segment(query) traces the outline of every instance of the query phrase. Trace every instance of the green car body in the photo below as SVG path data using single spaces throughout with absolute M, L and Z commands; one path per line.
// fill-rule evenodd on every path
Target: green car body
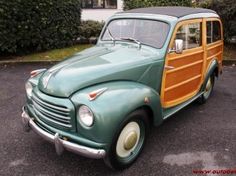
M 100 36 L 96 45 L 77 54 L 69 58 L 47 70 L 43 70 L 28 80 L 28 83 L 32 85 L 32 93 L 27 96 L 27 102 L 24 111 L 40 129 L 53 135 L 58 134 L 60 138 L 75 144 L 94 149 L 105 151 L 101 156 L 90 156 L 93 158 L 104 158 L 110 149 L 117 131 L 121 128 L 121 124 L 128 120 L 129 114 L 139 109 L 145 109 L 148 113 L 151 124 L 157 126 L 161 124 L 164 119 L 185 106 L 200 96 L 201 92 L 196 96 L 186 102 L 174 107 L 166 109 L 162 107 L 160 97 L 162 85 L 162 79 L 166 55 L 168 52 L 168 47 L 176 25 L 179 21 L 178 18 L 166 15 L 159 15 L 123 13 L 112 16 L 106 24 L 116 19 L 144 19 L 161 21 L 167 23 L 169 31 L 162 48 L 157 48 L 142 44 L 140 50 L 135 42 L 125 41 L 116 41 L 115 45 L 110 41 L 103 41 Z M 84 125 L 79 119 L 78 110 L 82 105 L 86 105 L 91 111 L 94 117 L 93 125 L 89 126 Z M 65 117 L 69 117 L 69 119 L 61 120 L 56 123 L 48 117 L 52 117 L 56 114 Z M 219 67 L 217 62 L 213 62 L 206 74 L 208 78 L 215 69 Z M 89 94 L 97 90 L 105 90 L 94 99 L 90 99 Z M 190 19 L 194 19 L 196 15 L 188 15 L 180 20 Z M 105 26 L 101 34 L 105 32 L 106 28 Z M 64 149 L 58 148 L 58 153 Z M 205 14 L 206 18 L 209 15 Z
M 58 131 L 55 129 L 61 129 L 60 134 L 84 145 L 97 148 L 102 147 L 107 150 L 110 146 L 112 138 L 118 127 L 128 114 L 137 109 L 143 107 L 151 108 L 154 116 L 153 121 L 156 126 L 162 122 L 162 110 L 160 102 L 160 97 L 159 93 L 161 85 L 161 80 L 164 62 L 165 52 L 161 55 L 157 55 L 156 49 L 143 46 L 141 50 L 137 52 L 137 47 L 127 48 L 127 44 L 118 44 L 114 47 L 108 46 L 101 46 L 97 45 L 82 52 L 58 64 L 52 68 L 66 64 L 66 68 L 62 67 L 63 68 L 51 77 L 46 89 L 43 86 L 42 80 L 50 73 L 46 71 L 29 80 L 35 87 L 33 92 L 43 99 L 56 104 L 60 101 L 65 101 L 61 104 L 71 108 L 73 112 L 71 115 L 72 125 L 72 129 L 68 131 L 64 131 L 60 126 L 54 126 L 55 128 L 37 119 L 41 123 L 54 132 Z M 88 128 L 81 125 L 76 118 L 76 112 L 80 105 L 86 105 L 92 110 L 95 116 L 95 121 L 93 126 Z M 105 87 L 108 89 L 94 101 L 90 101 L 88 95 L 92 91 L 100 89 Z M 33 114 L 34 110 L 30 107 L 31 101 L 29 98 L 27 106 L 31 115 L 37 118 L 37 115 Z M 145 97 L 149 97 L 151 103 L 147 105 L 144 101 Z M 108 60 L 101 59 L 105 54 Z M 130 59 L 119 59 L 125 56 Z M 114 107 L 109 107 L 114 104 Z

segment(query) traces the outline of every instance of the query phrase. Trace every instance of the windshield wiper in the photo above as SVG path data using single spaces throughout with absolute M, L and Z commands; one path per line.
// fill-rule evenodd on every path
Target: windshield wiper
M 115 47 L 115 39 L 112 34 L 109 28 L 107 26 L 107 29 L 109 36 L 113 42 L 113 43 Z
M 139 40 L 129 37 L 122 37 L 119 39 L 124 40 L 132 41 L 136 43 L 137 43 L 139 47 L 137 48 L 141 49 L 141 42 Z

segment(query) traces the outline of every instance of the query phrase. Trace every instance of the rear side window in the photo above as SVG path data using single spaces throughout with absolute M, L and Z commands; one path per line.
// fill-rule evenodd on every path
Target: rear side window
M 221 40 L 221 30 L 219 21 L 207 21 L 207 44 L 215 42 Z
M 202 23 L 198 22 L 196 23 L 191 23 L 184 25 L 180 26 L 177 31 L 175 39 L 182 39 L 184 43 L 183 50 L 184 48 L 184 50 L 198 47 L 202 45 L 201 43 L 202 39 L 201 38 L 202 34 L 201 33 L 201 29 Z

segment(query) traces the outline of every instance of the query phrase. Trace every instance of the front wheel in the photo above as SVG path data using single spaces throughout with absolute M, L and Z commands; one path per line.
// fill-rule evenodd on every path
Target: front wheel
M 129 115 L 127 119 L 129 119 L 128 120 L 124 122 L 114 139 L 109 152 L 108 153 L 105 159 L 105 163 L 110 167 L 114 169 L 122 169 L 126 168 L 132 164 L 137 158 L 141 152 L 145 143 L 148 131 L 149 126 L 148 117 L 145 111 L 141 110 L 137 110 Z

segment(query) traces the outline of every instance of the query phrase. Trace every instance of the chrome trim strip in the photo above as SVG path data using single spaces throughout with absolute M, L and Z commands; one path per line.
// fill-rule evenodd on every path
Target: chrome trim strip
M 42 109 L 47 109 L 48 111 L 52 111 L 54 113 L 63 115 L 68 116 L 69 116 L 69 112 L 66 112 L 54 109 L 52 107 L 46 106 L 46 105 L 41 103 L 38 101 L 32 96 L 32 101 L 38 104 L 39 106 L 40 104 L 40 107 L 44 108 Z
M 33 99 L 36 99 L 34 100 L 38 101 L 43 104 L 54 109 L 61 110 L 59 111 L 69 112 L 70 110 L 69 109 L 56 106 L 52 105 L 41 100 L 35 95 L 34 94 L 32 95 Z
M 34 110 L 38 115 L 39 113 L 40 117 L 45 119 L 51 122 L 59 125 L 64 127 L 71 128 L 72 126 L 73 125 L 63 123 L 56 120 L 54 120 L 50 118 L 49 118 L 43 114 L 36 108 L 34 108 Z
M 174 69 L 175 67 L 167 65 L 165 65 L 164 68 L 168 70 Z
M 67 122 L 70 122 L 70 117 L 66 116 L 64 116 L 54 113 L 50 112 L 50 111 L 43 107 L 39 104 L 37 102 L 33 101 L 33 104 L 35 107 L 36 108 L 41 112 L 48 116 L 49 116 L 53 118 Z
M 57 133 L 54 135 L 51 134 L 45 131 L 39 127 L 37 125 L 33 120 L 33 119 L 29 117 L 29 116 L 25 110 L 25 107 L 23 107 L 22 110 L 23 111 L 21 116 L 22 118 L 22 124 L 25 131 L 30 131 L 30 129 L 31 129 L 44 139 L 52 143 L 54 143 L 56 151 L 58 155 L 62 154 L 63 150 L 65 149 L 67 150 L 86 157 L 97 159 L 104 158 L 106 154 L 106 151 L 102 149 L 96 149 L 79 145 L 79 144 L 74 143 L 61 139 L 59 134 Z

